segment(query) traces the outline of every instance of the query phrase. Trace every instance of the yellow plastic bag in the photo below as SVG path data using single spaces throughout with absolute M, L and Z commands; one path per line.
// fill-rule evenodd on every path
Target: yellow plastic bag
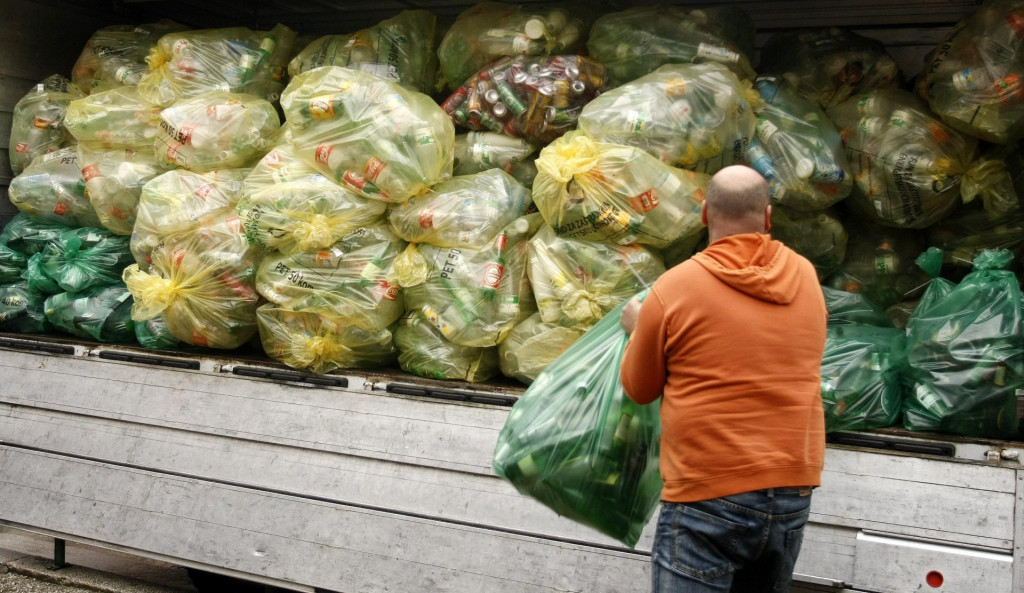
M 393 324 L 403 313 L 402 293 L 394 277 L 395 260 L 405 247 L 405 243 L 391 233 L 385 224 L 358 228 L 327 249 L 286 255 L 279 253 L 268 254 L 263 260 L 256 275 L 256 289 L 270 302 L 288 309 L 309 311 L 343 319 L 366 330 L 380 330 Z
M 118 235 L 132 235 L 139 201 L 143 186 L 157 176 L 167 171 L 166 167 L 158 165 L 151 152 L 128 149 L 95 150 L 84 144 L 78 144 L 77 153 L 89 198 L 103 226 Z
M 179 169 L 167 172 L 146 183 L 141 193 L 131 240 L 132 253 L 142 268 L 147 270 L 150 260 L 149 254 L 167 236 L 184 232 L 194 228 L 197 221 L 218 210 L 228 210 L 233 212 L 242 192 L 244 178 L 249 173 L 249 169 L 231 169 L 208 172 L 201 174 Z
M 21 173 L 35 157 L 55 151 L 64 146 L 71 138 L 63 124 L 65 113 L 71 101 L 81 98 L 84 94 L 76 85 L 59 75 L 52 75 L 37 84 L 16 103 L 11 119 L 10 139 L 8 147 L 12 171 L 16 175 Z
M 368 73 L 337 67 L 323 67 L 299 75 L 292 79 L 282 98 L 282 106 L 292 127 L 293 143 L 300 157 L 331 179 L 369 198 L 390 202 L 401 202 L 452 176 L 455 127 L 447 116 L 428 96 L 410 91 Z
M 172 33 L 161 37 L 146 59 L 150 72 L 143 76 L 137 87 L 148 102 L 165 107 L 180 99 L 194 96 L 215 90 L 252 94 L 270 101 L 276 101 L 282 88 L 286 64 L 297 34 L 279 23 L 270 31 L 261 32 L 239 27 Z
M 72 69 L 72 79 L 85 93 L 100 92 L 121 86 L 136 86 L 141 78 L 148 70 L 146 59 L 152 46 L 165 34 L 186 29 L 186 27 L 168 19 L 162 19 L 157 22 L 138 25 L 116 25 L 99 29 L 89 39 Z
M 403 370 L 421 376 L 441 380 L 461 380 L 471 382 L 480 382 L 488 380 L 499 373 L 499 368 L 497 348 L 492 347 L 484 348 L 461 346 L 448 341 L 436 327 L 416 313 L 410 313 L 400 320 L 394 332 L 394 343 L 399 351 L 398 364 Z
M 258 252 L 247 244 L 238 217 L 231 210 L 225 210 L 197 223 L 193 230 L 165 237 L 151 255 L 151 272 L 142 271 L 137 264 L 125 269 L 123 278 L 135 299 L 131 318 L 139 323 L 162 315 L 171 334 L 183 342 L 197 346 L 224 349 L 238 348 L 257 332 L 256 311 L 260 298 L 254 287 Z
M 534 381 L 544 369 L 585 333 L 586 329 L 582 327 L 566 327 L 553 323 L 543 322 L 540 313 L 535 313 L 514 327 L 503 342 L 498 346 L 500 368 L 503 374 L 528 385 Z
M 598 142 L 578 131 L 562 137 L 544 149 L 537 160 L 538 174 L 533 187 L 534 201 L 547 223 L 562 237 L 619 244 L 639 243 L 660 248 L 677 241 L 703 233 L 700 208 L 710 176 L 668 166 L 638 148 Z
M 216 169 L 236 168 L 251 165 L 270 149 L 272 139 L 279 129 L 280 121 L 276 110 L 269 102 L 251 95 L 222 92 L 214 92 L 177 102 L 160 113 L 160 123 L 154 146 L 155 155 L 159 163 L 168 167 L 182 167 L 198 172 Z
M 428 94 L 433 91 L 437 67 L 435 48 L 436 17 L 426 10 L 407 10 L 372 27 L 347 35 L 330 35 L 322 37 L 311 43 L 290 61 L 288 68 L 289 75 L 294 77 L 303 72 L 325 66 L 338 66 L 367 72 L 397 83 L 411 90 Z
M 376 200 L 368 200 L 326 178 L 311 166 L 300 159 L 291 145 L 283 144 L 270 151 L 256 166 L 246 178 L 238 208 L 248 240 L 265 251 L 278 250 L 287 255 L 307 251 L 328 249 L 340 239 L 358 228 L 383 222 L 387 204 Z
M 391 331 L 387 329 L 367 330 L 353 323 L 348 319 L 306 310 L 295 311 L 267 304 L 257 309 L 257 318 L 261 342 L 267 355 L 297 369 L 307 369 L 317 374 L 327 373 L 335 369 L 379 367 L 394 363 L 397 352 L 393 343 Z
M 542 321 L 570 327 L 589 328 L 622 302 L 649 286 L 665 271 L 661 256 L 637 245 L 613 246 L 592 242 L 560 238 L 545 224 L 529 242 L 529 258 L 528 273 Z
M 472 132 L 458 135 L 455 140 L 453 175 L 458 176 L 469 175 L 491 169 L 500 169 L 511 175 L 526 187 L 531 188 L 537 173 L 535 162 L 538 147 L 526 140 L 492 132 Z
M 72 227 L 100 227 L 100 221 L 89 199 L 75 147 L 73 146 L 36 157 L 25 170 L 11 181 L 8 193 L 11 202 L 20 210 L 37 220 L 60 223 Z
M 94 93 L 87 97 L 73 101 L 69 105 L 64 122 L 67 129 L 80 143 L 86 143 L 99 149 L 130 148 L 141 150 L 151 150 L 159 121 L 160 108 L 143 101 L 135 87 L 120 87 L 111 90 Z
M 504 171 L 493 169 L 478 174 L 458 177 L 434 186 L 426 193 L 391 207 L 387 218 L 396 234 L 410 242 L 423 242 L 440 247 L 466 247 L 476 249 L 485 248 L 504 227 L 524 214 L 532 203 L 530 192 Z

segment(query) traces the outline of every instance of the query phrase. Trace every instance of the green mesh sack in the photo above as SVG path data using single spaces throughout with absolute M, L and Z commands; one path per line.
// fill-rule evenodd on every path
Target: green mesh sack
M 901 374 L 905 365 L 905 335 L 901 329 L 855 325 L 834 325 L 828 329 L 821 371 L 822 379 L 822 396 L 827 432 L 842 430 L 860 430 L 893 426 L 897 421 L 901 410 L 902 398 Z
M 907 324 L 909 375 L 908 382 L 912 387 L 904 406 L 904 427 L 910 430 L 929 430 L 989 438 L 1012 438 L 1018 435 L 1017 391 L 1024 388 L 1024 328 L 1022 324 L 1021 295 L 1019 285 L 1013 273 L 1006 269 L 1013 256 L 1008 250 L 982 251 L 975 259 L 974 271 L 943 297 L 921 303 Z
M 122 271 L 135 261 L 130 250 L 128 237 L 115 235 L 106 229 L 92 228 L 82 228 L 65 232 L 58 241 L 49 243 L 41 254 L 40 267 L 45 274 L 57 283 L 61 291 L 80 292 L 90 287 L 116 284 L 120 282 Z
M 61 293 L 47 298 L 44 304 L 46 319 L 59 330 L 82 338 L 95 340 L 106 343 L 132 343 L 136 341 L 134 326 L 131 316 L 133 302 L 132 295 L 123 284 L 118 285 L 94 287 L 78 293 Z
M 52 328 L 44 313 L 44 305 L 45 295 L 32 290 L 25 281 L 7 284 L 0 284 L 0 331 L 31 333 L 46 333 Z
M 620 367 L 628 337 L 620 326 L 622 304 L 603 319 L 545 369 L 514 406 L 499 436 L 493 459 L 494 472 L 512 483 L 518 491 L 538 500 L 559 514 L 589 526 L 633 548 L 657 506 L 662 487 L 659 469 L 659 445 L 660 425 L 658 405 L 639 406 L 627 397 L 620 382 Z

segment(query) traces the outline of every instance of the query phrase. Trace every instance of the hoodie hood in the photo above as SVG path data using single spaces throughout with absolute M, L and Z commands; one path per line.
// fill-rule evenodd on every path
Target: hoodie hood
M 799 260 L 792 251 L 778 241 L 773 241 L 769 235 L 757 233 L 730 235 L 716 241 L 692 258 L 722 282 L 734 289 L 760 300 L 778 304 L 788 304 L 797 296 L 801 282 Z

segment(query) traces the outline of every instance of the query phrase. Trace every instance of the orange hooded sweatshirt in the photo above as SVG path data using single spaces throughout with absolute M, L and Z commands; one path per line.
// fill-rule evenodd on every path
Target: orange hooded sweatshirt
M 825 445 L 824 419 L 820 393 L 820 367 L 825 342 L 827 311 L 813 264 L 768 235 L 753 233 L 725 237 L 667 272 L 656 282 L 642 307 L 622 361 L 621 377 L 627 396 L 644 405 L 661 397 L 661 473 L 664 481 L 663 500 L 674 502 L 691 502 L 767 488 L 820 485 Z

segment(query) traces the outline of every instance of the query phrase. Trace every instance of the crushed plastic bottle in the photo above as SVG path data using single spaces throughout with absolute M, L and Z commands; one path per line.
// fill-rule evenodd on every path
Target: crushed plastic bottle
M 9 198 L 18 209 L 38 220 L 54 222 L 74 227 L 100 227 L 101 223 L 89 199 L 75 147 L 70 147 L 36 157 L 23 172 L 12 180 L 9 189 Z
M 11 130 L 8 148 L 12 171 L 16 175 L 20 174 L 35 157 L 55 151 L 65 146 L 72 140 L 63 124 L 66 111 L 70 102 L 85 96 L 76 85 L 59 75 L 51 75 L 36 85 L 16 103 L 11 119 Z
M 486 381 L 499 373 L 499 367 L 497 347 L 480 348 L 456 345 L 445 338 L 440 330 L 417 313 L 409 313 L 400 320 L 394 332 L 394 343 L 399 352 L 398 363 L 403 370 L 421 376 L 441 380 L 459 380 L 471 382 L 479 382 Z

